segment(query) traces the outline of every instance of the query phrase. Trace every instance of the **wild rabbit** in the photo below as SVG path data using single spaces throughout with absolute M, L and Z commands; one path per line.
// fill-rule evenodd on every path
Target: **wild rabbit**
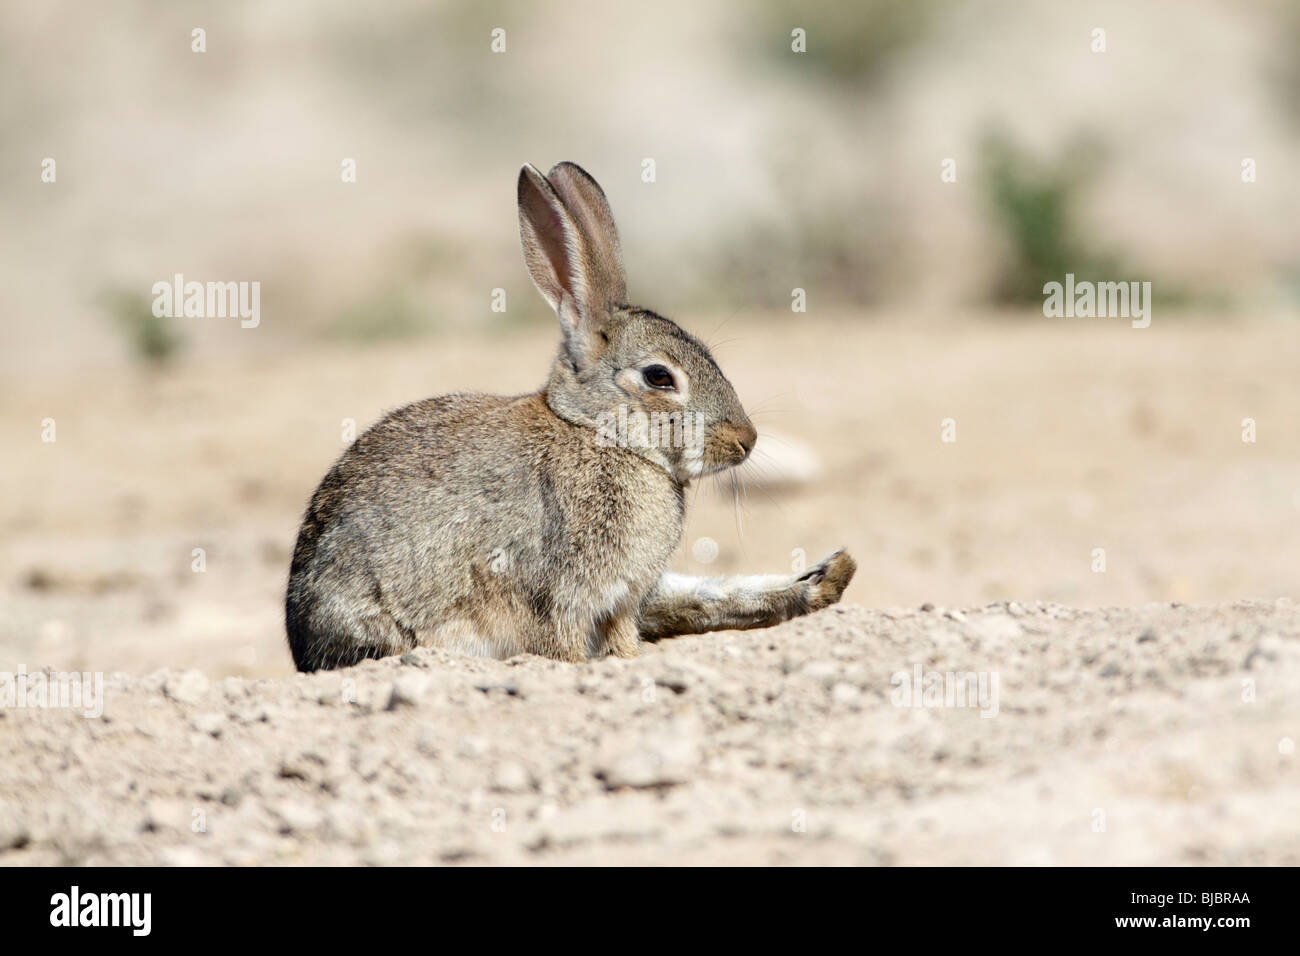
M 286 629 L 295 664 L 304 671 L 345 666 L 427 645 L 499 659 L 526 652 L 577 663 L 607 653 L 634 658 L 641 640 L 714 630 L 768 626 L 836 603 L 856 568 L 845 551 L 833 552 L 805 574 L 703 579 L 665 572 L 684 529 L 685 487 L 692 479 L 743 463 L 755 445 L 757 434 L 732 388 L 705 346 L 668 319 L 627 303 L 621 248 L 610 209 L 600 186 L 580 166 L 561 162 L 545 176 L 527 164 L 518 179 L 519 222 L 525 261 L 534 283 L 559 318 L 563 340 L 544 391 L 515 398 L 462 393 L 427 399 L 392 412 L 358 438 L 330 470 L 310 501 L 294 550 L 286 599 Z

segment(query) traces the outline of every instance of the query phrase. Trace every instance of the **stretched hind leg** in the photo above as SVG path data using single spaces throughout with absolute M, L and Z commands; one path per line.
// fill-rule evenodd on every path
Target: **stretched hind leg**
M 767 627 L 820 609 L 837 602 L 855 573 L 856 563 L 841 549 L 828 555 L 812 569 L 799 575 L 738 576 L 723 578 L 702 578 L 666 573 L 643 600 L 639 612 L 638 629 L 645 640 L 710 631 Z

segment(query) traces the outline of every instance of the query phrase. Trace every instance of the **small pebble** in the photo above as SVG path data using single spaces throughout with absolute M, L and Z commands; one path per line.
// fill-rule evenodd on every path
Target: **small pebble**
M 169 673 L 163 682 L 163 690 L 166 696 L 180 703 L 187 704 L 193 704 L 199 702 L 209 690 L 209 683 L 205 675 L 198 670 L 190 669 L 179 673 Z
M 213 712 L 203 712 L 194 716 L 191 722 L 192 727 L 197 731 L 216 737 L 221 736 L 226 720 L 224 714 Z

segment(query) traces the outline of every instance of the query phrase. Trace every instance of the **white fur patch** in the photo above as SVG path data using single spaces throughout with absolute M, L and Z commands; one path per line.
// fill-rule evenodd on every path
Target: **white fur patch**
M 503 642 L 481 634 L 469 620 L 457 619 L 440 624 L 433 632 L 421 632 L 418 636 L 422 644 L 465 656 L 504 659 L 513 655 L 515 651 Z
M 722 578 L 703 578 L 667 572 L 661 576 L 657 586 L 658 593 L 668 598 L 692 596 L 704 600 L 721 600 L 729 598 L 756 599 L 765 594 L 791 587 L 791 577 L 782 575 L 741 575 Z

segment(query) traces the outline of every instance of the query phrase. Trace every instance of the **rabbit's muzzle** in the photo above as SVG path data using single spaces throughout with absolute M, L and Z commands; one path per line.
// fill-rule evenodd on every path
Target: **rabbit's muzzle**
M 718 470 L 739 465 L 747 459 L 756 444 L 757 434 L 753 426 L 747 419 L 739 423 L 727 421 L 714 426 L 707 442 L 705 460 L 710 471 Z

